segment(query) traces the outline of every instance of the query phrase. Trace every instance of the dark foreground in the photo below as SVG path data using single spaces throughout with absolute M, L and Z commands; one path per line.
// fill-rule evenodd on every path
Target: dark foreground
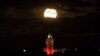
M 0 56 L 47 56 L 45 52 L 44 54 L 43 50 L 42 52 L 41 49 L 38 49 L 34 48 L 32 49 L 25 49 L 26 51 L 25 52 L 23 51 L 24 49 L 14 49 L 16 50 L 12 49 L 14 50 L 10 49 L 2 49 L 0 52 Z M 67 52 L 67 50 L 63 53 L 56 53 L 52 56 L 100 56 L 100 49 L 94 48 L 86 48 L 88 49 L 84 48 L 86 49 L 82 48 L 76 50 L 72 48 L 72 50 L 68 50 Z

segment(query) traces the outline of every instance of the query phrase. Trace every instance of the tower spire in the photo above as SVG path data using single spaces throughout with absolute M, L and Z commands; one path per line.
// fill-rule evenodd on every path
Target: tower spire
M 48 38 L 52 38 L 52 36 L 49 32 L 48 37 Z

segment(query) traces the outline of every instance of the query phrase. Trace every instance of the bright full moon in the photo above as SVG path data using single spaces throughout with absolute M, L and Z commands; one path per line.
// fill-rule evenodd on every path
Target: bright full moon
M 44 12 L 44 17 L 49 18 L 56 18 L 57 16 L 57 11 L 54 9 L 47 8 Z

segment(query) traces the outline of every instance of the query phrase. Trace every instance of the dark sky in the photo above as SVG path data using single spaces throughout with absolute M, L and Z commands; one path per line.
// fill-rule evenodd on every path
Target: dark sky
M 99 5 L 99 1 L 97 0 L 49 0 L 35 0 L 21 1 L 17 1 L 13 0 L 15 1 L 0 1 L 0 42 L 1 40 L 0 45 L 3 48 L 28 48 L 37 47 L 41 47 L 41 48 L 45 46 L 45 38 L 46 38 L 48 33 L 51 32 L 52 36 L 53 35 L 55 42 L 55 47 L 59 48 L 64 47 L 78 47 L 83 48 L 94 47 L 100 47 L 99 42 L 100 42 L 99 39 L 100 34 L 99 27 L 99 21 L 98 21 L 100 17 L 100 13 L 99 9 L 100 9 Z M 44 9 L 44 8 L 49 7 L 56 8 L 58 10 L 59 14 L 59 15 L 56 21 L 49 22 L 44 20 L 43 19 L 42 13 Z

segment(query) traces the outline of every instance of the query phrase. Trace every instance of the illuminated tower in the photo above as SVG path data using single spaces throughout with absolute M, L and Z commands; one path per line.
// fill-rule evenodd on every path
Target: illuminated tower
M 48 55 L 52 55 L 54 52 L 54 47 L 53 49 L 54 43 L 54 41 L 51 34 L 48 34 L 46 41 L 46 46 L 45 51 L 47 54 Z

